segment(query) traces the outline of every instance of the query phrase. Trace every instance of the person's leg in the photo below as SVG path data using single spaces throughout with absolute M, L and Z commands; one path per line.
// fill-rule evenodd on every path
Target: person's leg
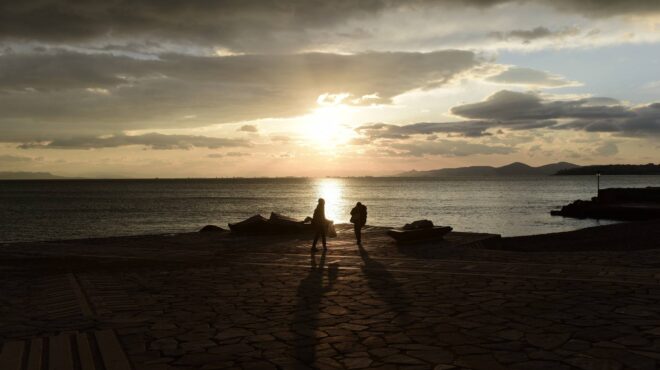
M 360 243 L 360 232 L 359 225 L 360 224 L 356 223 L 354 225 L 354 232 L 357 244 L 358 243 Z
M 326 247 L 326 231 L 325 230 L 321 231 L 321 232 L 323 248 L 325 249 Z
M 312 249 L 316 249 L 316 245 L 318 241 L 320 232 L 317 230 L 315 233 L 315 234 L 313 242 Z

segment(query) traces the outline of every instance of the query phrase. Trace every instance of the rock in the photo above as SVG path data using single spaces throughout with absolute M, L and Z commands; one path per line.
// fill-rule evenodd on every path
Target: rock
M 405 224 L 403 228 L 405 230 L 412 230 L 421 229 L 432 228 L 434 225 L 432 221 L 424 219 L 425 220 L 418 220 L 413 222 L 409 224 Z
M 623 220 L 648 220 L 660 217 L 660 188 L 621 188 L 603 189 L 599 191 L 599 196 L 588 201 L 578 200 L 564 206 L 559 210 L 551 211 L 551 215 L 578 218 L 589 218 Z
M 280 234 L 289 235 L 314 234 L 314 228 L 309 217 L 302 221 L 273 212 L 268 219 L 260 215 L 253 216 L 243 221 L 229 224 L 229 228 L 233 233 L 249 235 L 263 235 Z M 327 237 L 337 237 L 333 221 L 327 220 L 328 226 Z
M 243 221 L 235 223 L 231 223 L 228 225 L 231 231 L 235 233 L 244 233 L 255 234 L 266 233 L 270 232 L 270 224 L 267 219 L 260 215 L 255 215 Z

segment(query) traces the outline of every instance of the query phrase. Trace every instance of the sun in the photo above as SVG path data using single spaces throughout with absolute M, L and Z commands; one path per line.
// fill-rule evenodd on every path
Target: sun
M 351 115 L 351 108 L 342 104 L 336 105 L 328 105 L 317 108 L 308 116 L 304 134 L 306 137 L 315 147 L 325 151 L 335 151 L 339 145 L 347 143 L 355 134 L 347 125 Z

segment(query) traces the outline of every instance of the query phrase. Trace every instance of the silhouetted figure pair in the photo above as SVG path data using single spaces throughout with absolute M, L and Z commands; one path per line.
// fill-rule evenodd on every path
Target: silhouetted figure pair
M 328 226 L 327 221 L 325 217 L 325 200 L 319 197 L 317 206 L 314 211 L 312 220 L 312 224 L 315 231 L 315 235 L 312 247 L 312 250 L 317 250 L 316 245 L 320 236 L 322 239 L 322 244 L 324 249 L 326 249 L 326 234 Z
M 361 229 L 366 225 L 367 217 L 367 207 L 360 202 L 357 202 L 356 206 L 351 210 L 351 217 L 350 222 L 354 224 L 354 229 L 356 240 L 358 245 L 361 245 L 362 242 L 361 237 Z

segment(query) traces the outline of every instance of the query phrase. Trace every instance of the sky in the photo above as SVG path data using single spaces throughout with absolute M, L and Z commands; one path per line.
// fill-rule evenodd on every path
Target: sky
M 110 0 L 104 1 L 24 0 L 0 2 L 0 171 L 50 172 L 58 175 L 90 178 L 330 176 L 380 176 L 406 171 L 477 165 L 502 165 L 517 161 L 535 165 L 564 161 L 580 164 L 635 163 L 660 162 L 660 2 L 656 0 L 327 0 Z

